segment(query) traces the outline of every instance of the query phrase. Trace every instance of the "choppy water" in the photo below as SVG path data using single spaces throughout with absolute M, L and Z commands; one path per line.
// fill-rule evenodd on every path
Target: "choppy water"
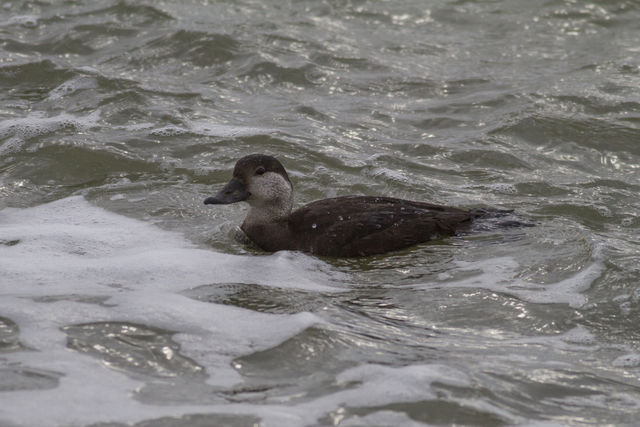
M 237 426 L 386 425 L 636 424 L 640 410 L 640 199 L 640 4 L 636 1 L 274 1 L 56 1 L 2 2 L 0 14 L 0 426 Z M 489 206 L 513 208 L 537 227 L 476 232 L 388 255 L 352 260 L 324 260 L 297 253 L 264 254 L 244 245 L 235 234 L 245 206 L 205 207 L 201 201 L 227 180 L 236 158 L 256 151 L 277 155 L 291 173 L 298 204 L 329 196 L 353 194 L 387 195 L 466 207 Z

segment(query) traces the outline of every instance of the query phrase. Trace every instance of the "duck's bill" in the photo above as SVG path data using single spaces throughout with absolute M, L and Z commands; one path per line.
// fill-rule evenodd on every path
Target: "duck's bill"
M 247 199 L 250 194 L 246 189 L 245 184 L 238 179 L 234 178 L 226 184 L 217 194 L 204 200 L 204 204 L 229 204 L 239 202 Z

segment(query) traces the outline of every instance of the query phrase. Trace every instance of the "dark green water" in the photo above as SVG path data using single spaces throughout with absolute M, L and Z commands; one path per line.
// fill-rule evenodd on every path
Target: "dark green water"
M 636 424 L 640 407 L 640 201 L 640 3 L 636 1 L 264 1 L 51 1 L 9 1 L 0 4 L 0 425 L 113 426 L 263 425 L 267 426 L 460 424 L 466 425 L 561 424 Z M 205 207 L 201 202 L 226 182 L 238 157 L 258 152 L 276 155 L 290 172 L 299 205 L 324 197 L 353 194 L 384 195 L 465 207 L 492 206 L 514 209 L 535 228 L 484 230 L 388 255 L 354 260 L 320 260 L 300 254 L 267 255 L 247 246 L 235 235 L 246 206 Z

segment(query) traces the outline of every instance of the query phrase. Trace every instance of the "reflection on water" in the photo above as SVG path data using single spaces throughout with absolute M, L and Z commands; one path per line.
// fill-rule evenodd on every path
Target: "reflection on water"
M 146 326 L 116 322 L 108 322 L 69 326 L 63 328 L 68 337 L 68 347 L 79 352 L 87 353 L 102 360 L 105 365 L 111 368 L 124 371 L 133 375 L 140 374 L 145 376 L 168 377 L 186 376 L 194 379 L 204 375 L 204 369 L 188 358 L 181 355 L 179 351 L 179 345 L 171 340 L 172 332 Z

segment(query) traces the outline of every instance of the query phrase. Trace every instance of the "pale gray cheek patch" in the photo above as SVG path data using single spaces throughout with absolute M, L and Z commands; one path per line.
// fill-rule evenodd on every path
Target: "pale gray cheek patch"
M 263 175 L 255 178 L 250 184 L 249 189 L 252 195 L 250 201 L 257 203 L 262 203 L 275 200 L 286 200 L 290 198 L 292 190 L 290 183 L 283 177 L 279 174 L 272 172 L 268 172 Z

